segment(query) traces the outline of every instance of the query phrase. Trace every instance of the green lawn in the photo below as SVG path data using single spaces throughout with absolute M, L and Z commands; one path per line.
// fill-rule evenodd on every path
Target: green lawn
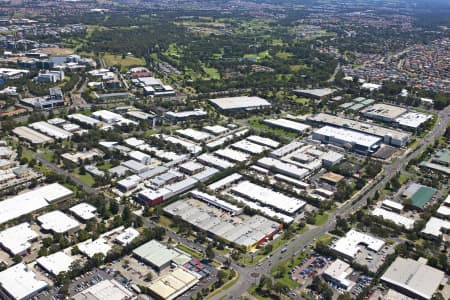
M 326 213 L 322 214 L 324 215 L 318 214 L 316 215 L 314 219 L 315 219 L 315 223 L 314 224 L 318 226 L 322 225 L 326 223 L 328 219 L 328 214 Z
M 205 72 L 208 76 L 209 78 L 213 79 L 220 80 L 221 77 L 220 74 L 216 68 L 211 68 L 203 67 L 203 68 Z
M 322 242 L 326 245 L 328 245 L 332 242 L 333 238 L 330 234 L 325 234 L 321 236 L 320 236 L 317 241 L 321 241 Z
M 305 105 L 309 103 L 309 99 L 305 98 L 295 98 L 295 102 L 299 103 L 300 104 Z
M 53 152 L 45 152 L 43 156 L 46 160 L 51 162 L 52 160 L 53 162 L 53 156 L 54 158 Z
M 299 135 L 293 132 L 289 132 L 279 128 L 273 128 L 260 122 L 260 121 L 256 119 L 252 119 L 248 121 L 248 123 L 251 127 L 265 131 L 269 131 L 274 133 L 280 136 L 287 136 L 293 138 L 295 138 Z
M 294 267 L 299 265 L 308 255 L 305 253 L 301 252 L 294 257 L 290 259 L 285 260 L 274 266 L 271 271 L 271 275 L 273 276 L 276 272 L 279 267 L 282 266 L 285 268 L 285 272 L 284 272 L 282 277 L 276 279 L 290 287 L 292 289 L 296 288 L 299 284 L 296 281 L 292 280 L 289 271 Z
M 280 51 L 278 52 L 277 52 L 275 56 L 278 58 L 283 59 L 288 59 L 293 56 L 293 54 L 289 52 Z
M 199 259 L 201 259 L 203 258 L 203 254 L 198 251 L 191 248 L 183 244 L 179 244 L 175 247 L 177 248 L 184 252 L 185 252 L 190 255 Z
M 95 182 L 95 180 L 93 176 L 88 173 L 86 173 L 83 175 L 79 174 L 79 169 L 77 169 L 74 171 L 74 175 L 80 179 L 81 181 L 90 186 L 92 186 Z
M 112 167 L 111 163 L 107 162 L 104 163 L 104 164 L 97 166 L 99 170 L 106 171 L 107 171 Z
M 103 58 L 107 66 L 119 65 L 123 68 L 127 68 L 133 66 L 143 66 L 145 65 L 145 61 L 143 58 L 139 58 L 131 56 L 125 56 L 125 58 L 122 57 L 122 55 L 106 54 L 104 54 L 102 58 Z

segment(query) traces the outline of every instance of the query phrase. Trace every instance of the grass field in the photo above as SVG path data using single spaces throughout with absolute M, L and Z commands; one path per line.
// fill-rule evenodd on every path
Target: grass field
M 322 225 L 326 223 L 328 219 L 328 214 L 326 213 L 322 214 L 321 216 L 321 214 L 317 214 L 314 219 L 315 221 L 315 223 L 314 224 L 318 226 Z
M 199 259 L 203 258 L 203 257 L 202 253 L 191 248 L 183 244 L 179 244 L 175 247 L 177 248 L 184 252 L 185 252 L 190 255 Z
M 317 241 L 321 241 L 322 242 L 326 245 L 330 245 L 330 244 L 332 241 L 333 237 L 329 234 L 325 234 L 321 236 L 320 236 Z
M 102 58 L 103 58 L 107 66 L 119 65 L 123 68 L 127 68 L 133 66 L 141 66 L 145 65 L 145 61 L 144 59 L 130 56 L 125 56 L 125 58 L 122 57 L 122 55 L 106 54 L 104 54 Z
M 88 173 L 87 173 L 83 175 L 79 174 L 79 169 L 77 169 L 74 171 L 74 175 L 80 179 L 81 181 L 90 186 L 92 186 L 95 182 L 95 180 L 93 176 Z
M 281 52 L 277 52 L 275 56 L 278 58 L 283 59 L 288 59 L 293 56 L 293 54 L 289 52 L 279 51 Z
M 205 72 L 208 76 L 209 78 L 213 79 L 220 80 L 221 78 L 220 74 L 216 68 L 211 68 L 203 67 L 203 68 Z
M 274 275 L 277 271 L 280 266 L 284 267 L 285 271 L 282 275 L 284 275 L 281 277 L 276 279 L 290 287 L 292 289 L 297 287 L 298 283 L 295 281 L 291 279 L 289 271 L 294 267 L 300 264 L 302 260 L 308 255 L 304 253 L 300 253 L 291 259 L 288 259 L 274 266 L 271 271 L 271 274 Z

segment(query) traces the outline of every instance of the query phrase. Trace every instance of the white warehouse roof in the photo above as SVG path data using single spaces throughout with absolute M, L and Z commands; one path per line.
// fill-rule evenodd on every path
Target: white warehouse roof
M 115 280 L 104 280 L 73 296 L 74 300 L 117 300 L 132 299 L 133 294 L 123 286 Z
M 87 203 L 80 203 L 74 206 L 69 209 L 70 211 L 80 218 L 87 221 L 95 217 L 96 207 L 93 206 Z
M 1 288 L 7 291 L 14 299 L 18 300 L 22 300 L 29 299 L 35 295 L 40 291 L 46 288 L 48 285 L 45 281 L 37 280 L 36 278 L 36 274 L 31 271 L 28 271 L 27 266 L 23 263 L 19 263 L 1 272 L 0 273 L 0 282 Z
M 272 107 L 271 103 L 266 100 L 262 98 L 258 97 L 238 96 L 240 97 L 230 97 L 214 99 L 208 100 L 213 104 L 219 108 L 223 110 L 245 109 L 249 110 L 250 109 L 255 109 L 267 107 Z
M 66 272 L 70 270 L 70 267 L 74 260 L 74 259 L 66 254 L 62 251 L 60 251 L 50 255 L 42 257 L 39 257 L 36 261 L 39 265 L 47 271 L 56 276 L 61 272 Z
M 14 255 L 21 254 L 31 247 L 30 241 L 37 238 L 39 236 L 38 233 L 31 229 L 30 224 L 25 222 L 10 228 L 4 230 L 0 232 L 0 243 L 3 247 L 7 249 Z
M 263 121 L 265 123 L 272 126 L 278 127 L 289 130 L 294 131 L 298 133 L 303 133 L 310 129 L 312 127 L 308 125 L 286 119 L 267 119 Z
M 372 211 L 372 215 L 379 216 L 383 217 L 384 219 L 389 220 L 395 223 L 395 224 L 404 226 L 407 229 L 412 229 L 414 224 L 414 219 L 411 219 L 403 216 L 394 212 L 388 211 L 384 209 L 380 208 L 376 208 Z
M 30 127 L 34 129 L 42 132 L 48 135 L 57 139 L 67 139 L 71 137 L 73 133 L 71 133 L 56 126 L 55 126 L 43 121 L 39 121 L 41 122 L 36 122 L 29 125 Z
M 346 236 L 341 238 L 330 248 L 349 257 L 354 258 L 360 250 L 360 245 L 363 244 L 369 249 L 378 252 L 382 249 L 385 243 L 384 241 L 373 237 L 367 234 L 351 229 L 351 230 L 347 232 Z
M 60 211 L 56 210 L 45 214 L 38 217 L 37 220 L 41 223 L 41 227 L 46 230 L 55 232 L 56 233 L 64 233 L 76 229 L 80 226 L 79 222 Z

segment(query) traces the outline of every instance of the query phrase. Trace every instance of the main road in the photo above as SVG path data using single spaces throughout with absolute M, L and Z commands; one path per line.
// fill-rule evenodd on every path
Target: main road
M 260 274 L 269 274 L 273 265 L 282 260 L 288 259 L 296 255 L 320 236 L 326 233 L 334 227 L 336 223 L 336 217 L 339 216 L 344 218 L 366 205 L 369 198 L 373 197 L 376 191 L 380 190 L 399 172 L 413 159 L 419 156 L 430 144 L 434 143 L 435 139 L 444 134 L 449 120 L 450 106 L 439 112 L 436 124 L 432 131 L 427 134 L 426 138 L 421 140 L 421 144 L 416 149 L 400 158 L 396 159 L 392 164 L 385 166 L 383 172 L 373 179 L 371 184 L 369 183 L 366 188 L 359 192 L 356 196 L 349 200 L 335 211 L 329 215 L 328 221 L 324 225 L 316 227 L 303 234 L 296 237 L 286 246 L 287 249 L 283 254 L 280 249 L 262 263 L 257 266 L 249 267 L 242 267 L 232 264 L 240 274 L 238 281 L 230 287 L 211 297 L 211 299 L 216 300 L 222 299 L 227 296 L 230 299 L 235 299 L 245 294 L 250 286 L 257 283 Z

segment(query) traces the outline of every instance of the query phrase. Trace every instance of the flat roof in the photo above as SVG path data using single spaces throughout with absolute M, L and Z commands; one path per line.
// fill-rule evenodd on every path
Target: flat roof
M 24 139 L 33 144 L 41 144 L 54 142 L 54 139 L 47 136 L 39 132 L 27 127 L 23 126 L 20 126 L 13 129 L 13 133 L 20 137 L 20 138 Z
M 38 130 L 56 139 L 66 139 L 71 138 L 73 134 L 56 126 L 43 121 L 39 121 L 41 122 L 37 122 L 29 124 L 29 127 L 34 128 L 32 129 Z
M 151 283 L 148 288 L 154 293 L 163 299 L 171 300 L 176 298 L 181 295 L 195 285 L 199 280 L 199 276 L 192 272 L 184 268 L 179 267 L 174 270 L 173 271 L 158 278 Z
M 119 300 L 130 299 L 135 295 L 127 289 L 122 285 L 114 279 L 109 280 L 103 280 L 71 297 L 75 300 Z
M 285 129 L 294 131 L 299 133 L 303 133 L 311 128 L 311 126 L 307 125 L 301 123 L 286 119 L 265 119 L 264 122 L 266 124 Z
M 241 179 L 243 176 L 238 173 L 234 173 L 217 181 L 209 185 L 208 188 L 214 191 L 218 190 L 225 186 L 237 181 Z
M 46 230 L 50 230 L 56 233 L 64 233 L 76 229 L 80 226 L 80 223 L 74 219 L 68 216 L 59 210 L 55 210 L 40 216 L 37 219 L 41 225 L 42 228 Z
M 165 113 L 167 116 L 175 118 L 181 118 L 198 117 L 202 117 L 207 116 L 207 112 L 201 109 L 197 109 L 195 110 L 188 111 L 174 112 L 170 111 Z
M 408 291 L 416 295 L 425 299 L 430 299 L 441 283 L 445 275 L 445 273 L 439 270 L 409 258 L 406 259 L 398 256 L 382 276 L 381 280 L 389 283 L 397 287 Z
M 436 192 L 436 189 L 426 186 L 420 186 L 418 190 L 411 196 L 412 204 L 414 206 L 419 208 L 423 208 L 431 199 Z
M 121 233 L 117 236 L 116 236 L 115 240 L 120 244 L 125 246 L 129 244 L 136 238 L 141 234 L 138 231 L 132 227 L 128 227 Z
M 373 251 L 378 252 L 382 249 L 385 244 L 383 240 L 375 238 L 367 234 L 351 229 L 346 235 L 338 240 L 331 248 L 336 251 L 354 259 L 360 250 L 360 245 L 363 245 L 369 249 Z
M 409 133 L 380 126 L 370 123 L 357 121 L 352 119 L 344 118 L 324 113 L 319 113 L 308 117 L 308 120 L 316 122 L 324 123 L 332 126 L 336 126 L 348 128 L 358 131 L 377 136 L 382 137 L 391 137 L 406 142 L 410 138 L 411 134 Z
M 407 112 L 407 109 L 397 106 L 390 105 L 382 103 L 376 103 L 362 110 L 361 109 L 361 113 L 367 117 L 378 118 L 385 118 L 391 120 L 393 120 L 399 117 L 403 114 Z
M 167 264 L 173 260 L 177 257 L 181 255 L 181 253 L 173 249 L 170 249 L 166 246 L 155 240 L 152 240 L 133 250 L 133 254 L 134 254 L 143 259 L 147 261 L 156 267 L 160 268 Z
M 237 193 L 237 194 L 270 206 L 274 208 L 279 210 L 284 211 L 290 214 L 294 213 L 298 211 L 306 205 L 306 202 L 296 198 L 290 197 L 280 193 L 264 187 L 255 184 L 251 182 L 246 180 L 239 183 L 231 189 L 233 193 Z
M 45 207 L 53 202 L 69 196 L 73 195 L 72 191 L 57 183 L 53 183 L 42 187 L 35 188 L 35 189 L 6 199 L 0 202 L 0 224 L 11 220 L 21 216 L 35 211 Z
M 345 177 L 339 174 L 332 172 L 328 172 L 324 174 L 320 177 L 320 178 L 330 182 L 337 183 L 344 179 Z
M 214 154 L 219 155 L 217 156 L 222 157 L 229 160 L 233 162 L 242 162 L 247 161 L 250 157 L 250 155 L 246 153 L 239 151 L 234 150 L 230 148 L 223 148 L 225 149 L 220 149 L 215 151 Z
M 395 224 L 403 226 L 407 229 L 412 229 L 414 225 L 414 219 L 408 218 L 401 215 L 397 213 L 385 210 L 385 209 L 380 208 L 376 208 L 372 211 L 372 215 L 376 216 L 380 216 L 384 219 L 389 220 L 395 223 Z
M 98 120 L 88 116 L 81 114 L 78 113 L 69 115 L 68 114 L 68 118 L 72 120 L 75 120 L 86 125 L 94 126 L 100 123 Z
M 36 279 L 36 274 L 28 269 L 24 263 L 19 263 L 1 272 L 0 273 L 0 284 L 2 288 L 7 291 L 9 295 L 10 295 L 17 300 L 21 300 L 30 299 L 34 295 L 48 286 L 48 285 L 45 281 Z
M 198 190 L 193 190 L 195 191 L 191 191 L 190 195 L 195 198 L 203 201 L 207 203 L 215 206 L 226 211 L 230 212 L 234 214 L 239 214 L 243 212 L 243 208 L 233 204 L 225 201 L 225 200 L 220 199 L 215 196 L 202 192 Z
M 263 157 L 257 161 L 257 164 L 268 169 L 274 169 L 278 172 L 294 178 L 301 179 L 308 175 L 310 172 L 308 169 L 299 167 L 295 165 L 290 163 L 284 162 L 280 160 L 269 157 Z
M 408 112 L 404 114 L 394 120 L 401 126 L 416 129 L 420 127 L 423 124 L 432 118 L 432 116 L 430 115 L 414 112 Z
M 39 235 L 38 233 L 31 229 L 31 224 L 25 222 L 18 225 L 11 227 L 0 232 L 0 244 L 5 248 L 13 255 L 21 254 L 22 253 L 31 247 L 30 241 L 37 238 Z
M 328 136 L 341 141 L 353 144 L 364 146 L 368 148 L 371 148 L 378 143 L 383 140 L 379 137 L 363 133 L 348 129 L 329 126 L 325 126 L 315 130 L 314 133 L 319 135 Z
M 47 271 L 56 276 L 61 272 L 66 272 L 70 270 L 70 267 L 74 260 L 73 258 L 61 251 L 54 253 L 47 256 L 39 257 L 36 261 L 37 263 Z
M 230 147 L 234 148 L 238 150 L 252 154 L 259 154 L 271 148 L 268 148 L 270 147 L 260 145 L 247 140 L 241 140 L 232 144 Z
M 76 245 L 82 253 L 91 258 L 98 253 L 102 253 L 105 257 L 112 248 L 104 237 L 99 237 L 98 239 L 94 240 L 90 239 L 80 243 Z
M 189 128 L 185 129 L 180 129 L 176 130 L 176 132 L 177 134 L 189 139 L 190 139 L 196 142 L 200 142 L 205 141 L 211 138 L 212 136 L 209 134 L 208 133 L 193 129 Z
M 89 220 L 95 217 L 96 215 L 95 213 L 97 209 L 93 206 L 91 204 L 85 203 L 80 203 L 76 205 L 71 207 L 69 210 L 80 218 L 84 220 Z
M 321 98 L 332 94 L 337 91 L 336 89 L 326 88 L 322 88 L 320 89 L 298 89 L 294 90 L 294 92 Z
M 436 237 L 440 237 L 442 234 L 442 229 L 446 230 L 450 229 L 450 222 L 446 220 L 440 219 L 432 216 L 426 224 L 425 227 L 421 232 Z
M 332 278 L 340 283 L 348 289 L 349 289 L 355 284 L 351 280 L 347 279 L 351 274 L 353 271 L 349 264 L 339 259 L 338 259 L 333 262 L 325 269 L 324 274 Z
M 382 202 L 382 205 L 387 207 L 396 209 L 402 211 L 404 207 L 405 206 L 400 203 L 396 202 L 387 199 Z
M 254 143 L 258 144 L 272 148 L 276 148 L 280 146 L 282 144 L 279 142 L 269 138 L 263 137 L 256 135 L 251 135 L 246 138 L 246 139 Z
M 239 96 L 237 97 L 227 97 L 223 98 L 211 99 L 209 101 L 220 109 L 223 110 L 246 109 L 257 109 L 267 107 L 272 107 L 271 103 L 266 100 L 262 98 L 253 96 L 254 97 L 244 96 Z
M 219 135 L 229 131 L 230 130 L 226 127 L 219 125 L 214 125 L 212 126 L 207 126 L 203 127 L 203 130 L 211 133 L 215 135 Z
M 196 154 L 201 152 L 202 151 L 202 147 L 196 144 L 173 136 L 162 134 L 158 136 L 160 136 L 164 141 L 174 144 L 179 144 L 187 149 L 187 151 L 193 154 Z
M 208 153 L 204 153 L 197 157 L 198 160 L 203 163 L 207 164 L 212 165 L 221 169 L 226 169 L 234 166 L 234 164 L 228 161 L 217 157 Z

